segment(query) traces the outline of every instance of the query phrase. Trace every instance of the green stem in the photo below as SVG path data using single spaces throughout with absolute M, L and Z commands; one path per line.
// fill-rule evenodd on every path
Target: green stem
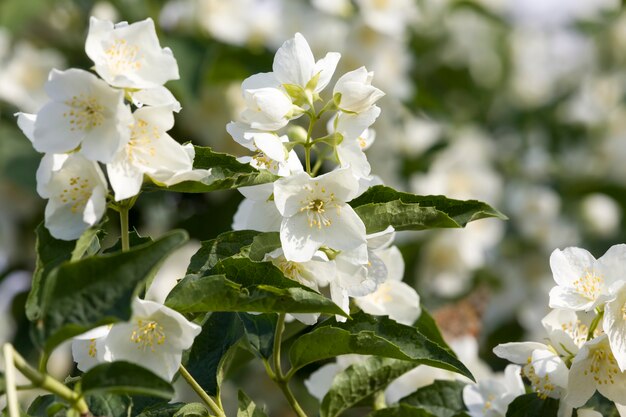
M 305 165 L 306 171 L 310 176 L 311 174 L 311 164 L 310 160 L 311 156 L 310 146 L 305 146 Z
M 180 365 L 179 371 L 181 375 L 204 402 L 211 410 L 215 414 L 219 417 L 226 417 L 226 416 L 223 410 L 202 388 L 188 371 L 183 365 Z
M 122 251 L 127 251 L 130 249 L 129 238 L 129 206 L 125 205 L 121 205 L 119 209 L 120 223 L 120 230 L 122 246 Z
M 308 417 L 291 391 L 288 384 L 293 373 L 290 371 L 286 377 L 283 373 L 281 365 L 281 347 L 282 337 L 284 330 L 284 326 L 286 314 L 280 312 L 274 337 L 273 356 L 273 364 L 274 368 L 273 372 L 265 360 L 267 374 L 275 381 L 275 382 L 279 387 L 292 408 L 298 417 Z
M 5 379 L 7 403 L 8 413 L 9 417 L 20 417 L 19 403 L 18 402 L 15 375 L 15 368 L 13 362 L 13 347 L 8 343 L 3 346 L 3 350 L 5 366 Z
M 318 120 L 318 116 L 313 111 L 309 113 L 309 128 L 308 126 L 306 141 L 304 145 L 305 151 L 305 160 L 306 172 L 311 176 L 311 148 L 313 144 L 311 140 L 312 136 L 313 129 L 317 120 Z
M 374 396 L 373 406 L 374 410 L 380 410 L 386 408 L 387 408 L 386 400 L 384 391 L 380 390 L 382 391 L 377 392 Z
M 594 337 L 594 333 L 598 325 L 602 319 L 604 314 L 603 310 L 599 311 L 597 311 L 597 315 L 596 316 L 591 323 L 588 332 L 587 337 L 587 341 L 592 340 Z
M 44 373 L 39 372 L 28 364 L 23 357 L 18 354 L 9 344 L 8 350 L 11 355 L 13 365 L 28 379 L 32 382 L 34 386 L 38 387 L 55 394 L 66 401 L 83 416 L 91 416 L 88 407 L 83 397 L 52 377 Z M 7 353 L 7 345 L 5 345 L 5 356 Z

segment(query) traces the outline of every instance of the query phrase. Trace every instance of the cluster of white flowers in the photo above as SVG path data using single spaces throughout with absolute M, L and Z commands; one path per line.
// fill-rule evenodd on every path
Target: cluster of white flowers
M 388 315 L 399 321 L 411 323 L 419 314 L 419 299 L 415 291 L 401 282 L 404 264 L 398 250 L 392 243 L 395 234 L 393 228 L 368 235 L 363 222 L 348 203 L 377 181 L 370 173 L 370 167 L 364 152 L 374 139 L 372 125 L 381 111 L 374 103 L 385 94 L 371 84 L 373 74 L 362 67 L 341 76 L 335 83 L 331 97 L 325 101 L 321 95 L 332 79 L 341 54 L 331 52 L 317 62 L 305 38 L 298 33 L 279 48 L 273 61 L 273 72 L 253 75 L 242 83 L 242 92 L 247 106 L 241 114 L 241 121 L 228 123 L 227 129 L 235 141 L 254 152 L 253 156 L 240 158 L 260 169 L 266 169 L 281 177 L 272 184 L 240 188 L 245 197 L 234 218 L 233 230 L 280 231 L 281 248 L 265 256 L 287 276 L 315 290 L 328 287 L 333 301 L 345 311 L 349 312 L 349 297 L 355 297 L 360 307 L 370 314 Z M 317 124 L 323 117 L 328 119 L 323 136 L 315 138 Z M 299 320 L 309 324 L 316 323 L 318 315 L 296 315 Z M 308 130 L 291 122 L 303 116 L 308 117 Z M 295 151 L 304 150 L 306 170 Z M 324 166 L 331 170 L 323 175 L 314 176 Z M 312 151 L 316 164 L 311 168 Z
M 519 372 L 541 398 L 560 399 L 560 416 L 571 416 L 573 408 L 583 407 L 596 391 L 620 406 L 626 404 L 626 273 L 626 244 L 612 246 L 601 258 L 596 259 L 586 250 L 574 247 L 554 251 L 549 261 L 556 284 L 550 292 L 550 307 L 554 309 L 541 321 L 548 337 L 542 342 L 518 342 L 501 344 L 494 349 L 495 354 L 521 366 Z M 482 406 L 487 409 L 488 395 L 482 395 Z M 480 391 L 473 386 L 467 386 L 466 392 Z M 487 415 L 478 411 L 473 417 Z M 505 407 L 498 415 L 504 415 Z
M 84 372 L 101 363 L 117 361 L 126 361 L 141 365 L 167 381 L 171 381 L 180 367 L 183 352 L 191 347 L 195 338 L 201 332 L 201 327 L 189 321 L 179 313 L 157 302 L 137 298 L 132 303 L 132 316 L 129 321 L 96 328 L 75 338 L 72 344 L 72 353 L 79 369 Z
M 40 196 L 48 200 L 45 213 L 45 225 L 53 236 L 60 239 L 71 240 L 78 238 L 85 229 L 97 223 L 106 211 L 108 190 L 108 184 L 99 163 L 105 164 L 109 182 L 113 190 L 115 202 L 137 196 L 140 191 L 145 175 L 157 183 L 169 185 L 185 180 L 206 176 L 209 172 L 193 169 L 194 150 L 191 145 L 181 145 L 166 133 L 174 124 L 173 112 L 180 111 L 180 105 L 163 84 L 169 80 L 178 79 L 178 65 L 170 49 L 160 47 L 153 22 L 150 18 L 133 24 L 121 23 L 115 24 L 92 17 L 85 48 L 87 54 L 95 64 L 94 68 L 99 77 L 82 69 L 52 70 L 44 87 L 50 100 L 34 114 L 18 113 L 18 124 L 38 152 L 45 153 L 37 172 L 37 190 Z

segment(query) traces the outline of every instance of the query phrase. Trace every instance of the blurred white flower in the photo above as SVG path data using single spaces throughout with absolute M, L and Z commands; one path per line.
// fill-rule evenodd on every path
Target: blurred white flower
M 12 312 L 12 308 L 13 301 L 16 295 L 29 289 L 30 288 L 31 274 L 25 271 L 17 271 L 9 274 L 0 281 L 0 320 L 3 324 L 0 327 L 0 345 L 11 342 L 13 338 L 15 330 L 16 330 Z
M 106 210 L 107 183 L 98 163 L 86 159 L 80 154 L 72 154 L 46 154 L 42 159 L 37 172 L 37 191 L 42 198 L 48 199 L 45 211 L 45 226 L 55 238 L 65 240 L 75 240 L 88 228 L 96 224 L 102 217 Z
M 480 381 L 476 384 L 470 384 L 464 387 L 463 394 L 463 400 L 471 417 L 504 417 L 507 411 L 509 404 L 518 396 L 525 394 L 525 391 L 522 379 L 520 375 L 521 368 L 516 365 L 508 365 L 504 371 L 504 375 Z
M 605 307 L 603 327 L 608 337 L 610 346 L 619 368 L 622 372 L 626 372 L 626 279 L 622 279 L 621 286 L 618 290 L 614 292 L 614 299 L 608 302 Z
M 411 0 L 388 0 L 384 1 L 372 0 L 357 0 L 359 11 L 365 22 L 372 28 L 386 35 L 398 38 L 402 38 L 405 34 L 405 30 L 413 24 L 418 15 L 417 10 L 417 4 Z
M 350 16 L 354 11 L 354 9 L 350 1 L 351 0 L 312 0 L 312 5 L 318 9 L 324 12 L 334 15 L 345 17 Z
M 85 50 L 90 59 L 95 63 L 95 71 L 109 84 L 116 87 L 135 89 L 147 89 L 160 87 L 168 81 L 179 79 L 177 62 L 169 48 L 161 48 L 156 33 L 154 23 L 150 18 L 130 24 L 123 22 L 114 25 L 112 22 L 92 17 L 86 42 Z
M 608 237 L 613 236 L 618 232 L 622 216 L 621 209 L 614 199 L 604 194 L 598 193 L 588 194 L 582 201 L 581 206 L 582 216 L 591 231 L 596 235 L 602 237 Z

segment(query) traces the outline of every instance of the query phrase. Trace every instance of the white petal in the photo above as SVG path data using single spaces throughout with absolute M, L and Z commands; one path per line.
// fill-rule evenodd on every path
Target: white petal
M 315 65 L 314 57 L 306 40 L 300 33 L 296 33 L 293 39 L 287 40 L 276 52 L 273 64 L 273 69 L 274 73 L 281 84 L 294 84 L 304 87 L 314 75 Z
M 311 260 L 314 254 L 320 247 L 323 243 L 321 239 L 325 236 L 315 232 L 317 228 L 310 227 L 305 213 L 300 213 L 288 218 L 284 218 L 281 224 L 280 233 L 281 245 L 284 251 L 286 260 L 297 262 L 305 262 Z
M 17 122 L 18 126 L 27 138 L 33 143 L 34 137 L 34 133 L 36 117 L 36 114 L 31 114 L 19 112 L 15 114 L 17 117 Z
M 593 270 L 595 259 L 589 252 L 583 249 L 574 247 L 568 247 L 562 251 L 558 249 L 554 250 L 550 257 L 550 266 L 556 283 L 561 286 L 570 286 L 576 280 L 587 272 Z
M 544 350 L 547 348 L 544 344 L 533 342 L 512 342 L 498 345 L 493 350 L 494 354 L 499 357 L 510 361 L 517 364 L 527 364 L 528 359 L 532 357 L 532 352 L 537 349 Z
M 311 374 L 304 382 L 305 385 L 309 393 L 321 401 L 328 391 L 335 376 L 344 369 L 335 363 L 330 363 L 322 366 Z
M 623 312 L 626 311 L 626 284 L 624 284 L 614 300 L 606 304 L 604 312 L 604 320 L 603 327 L 608 336 L 611 349 L 622 372 L 626 371 L 626 314 Z
M 143 172 L 126 158 L 126 154 L 125 150 L 121 150 L 116 156 L 114 160 L 106 165 L 109 178 L 112 187 L 115 194 L 115 200 L 120 201 L 129 198 L 138 194 L 141 188 L 143 181 Z
M 276 208 L 273 202 L 244 199 L 240 204 L 234 216 L 232 226 L 233 230 L 255 230 L 263 232 L 279 231 L 281 225 L 282 217 Z
M 327 86 L 332 78 L 339 60 L 341 58 L 341 54 L 336 52 L 329 52 L 325 57 L 321 59 L 316 62 L 315 67 L 313 71 L 313 75 L 320 73 L 317 85 L 314 91 L 319 93 Z

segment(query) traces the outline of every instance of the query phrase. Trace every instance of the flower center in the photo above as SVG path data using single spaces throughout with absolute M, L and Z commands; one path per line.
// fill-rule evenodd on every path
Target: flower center
M 71 203 L 71 212 L 76 213 L 82 210 L 91 196 L 92 192 L 89 179 L 78 176 L 70 177 L 68 183 L 59 196 L 62 203 Z
M 588 330 L 589 332 L 588 326 L 579 320 L 574 322 L 563 323 L 561 326 L 562 330 L 568 335 L 569 335 L 575 344 L 580 348 L 587 340 Z M 594 336 L 598 334 L 598 329 L 596 329 Z
M 486 412 L 492 409 L 493 407 L 493 402 L 495 399 L 496 398 L 494 394 L 489 394 L 491 395 L 488 395 L 484 404 L 483 411 Z
M 604 282 L 602 278 L 593 272 L 587 271 L 584 275 L 573 282 L 574 288 L 584 297 L 590 300 L 595 300 L 599 296 L 601 292 L 602 286 Z
M 528 362 L 522 369 L 522 375 L 527 378 L 530 382 L 533 389 L 537 394 L 540 398 L 545 400 L 554 391 L 556 387 L 552 384 L 548 374 L 541 377 L 536 374 L 534 367 L 532 364 L 532 359 L 530 356 L 527 361 Z
M 104 51 L 108 58 L 107 62 L 110 70 L 114 73 L 123 73 L 129 71 L 135 71 L 140 69 L 142 65 L 141 60 L 143 57 L 138 46 L 134 45 L 129 45 L 125 39 L 116 39 L 113 44 Z
M 622 306 L 621 308 L 622 318 L 625 322 L 626 320 L 626 301 Z
M 95 338 L 91 338 L 90 341 L 88 352 L 88 354 L 90 357 L 95 358 L 97 353 L 96 340 Z
M 126 147 L 127 159 L 132 162 L 136 162 L 144 164 L 149 163 L 146 159 L 137 154 L 137 150 L 140 149 L 152 156 L 156 156 L 156 149 L 153 145 L 153 141 L 160 138 L 160 133 L 158 128 L 154 126 L 150 126 L 144 119 L 138 119 L 131 129 L 131 138 Z
M 296 281 L 300 281 L 301 274 L 302 272 L 302 268 L 299 263 L 298 263 L 284 259 L 278 262 L 277 267 L 282 271 L 285 276 Z
M 385 303 L 393 301 L 393 297 L 390 295 L 391 291 L 391 286 L 385 282 L 380 285 L 377 290 L 372 295 L 373 301 L 377 303 Z
M 156 349 L 156 346 L 162 345 L 166 341 L 166 336 L 164 332 L 163 326 L 159 325 L 156 321 L 146 321 L 142 319 L 137 319 L 137 328 L 132 333 L 130 338 L 137 346 L 137 348 L 144 351 L 149 348 L 153 353 Z
M 77 96 L 73 96 L 71 100 L 66 100 L 65 103 L 70 109 L 62 114 L 64 118 L 69 118 L 70 131 L 74 131 L 79 130 L 86 131 L 99 126 L 104 122 L 104 107 L 98 103 L 95 97 L 87 97 L 82 93 Z
M 613 354 L 605 348 L 595 348 L 591 354 L 591 359 L 588 367 L 584 372 L 585 375 L 593 374 L 594 381 L 599 385 L 615 384 L 615 376 L 621 372 Z

